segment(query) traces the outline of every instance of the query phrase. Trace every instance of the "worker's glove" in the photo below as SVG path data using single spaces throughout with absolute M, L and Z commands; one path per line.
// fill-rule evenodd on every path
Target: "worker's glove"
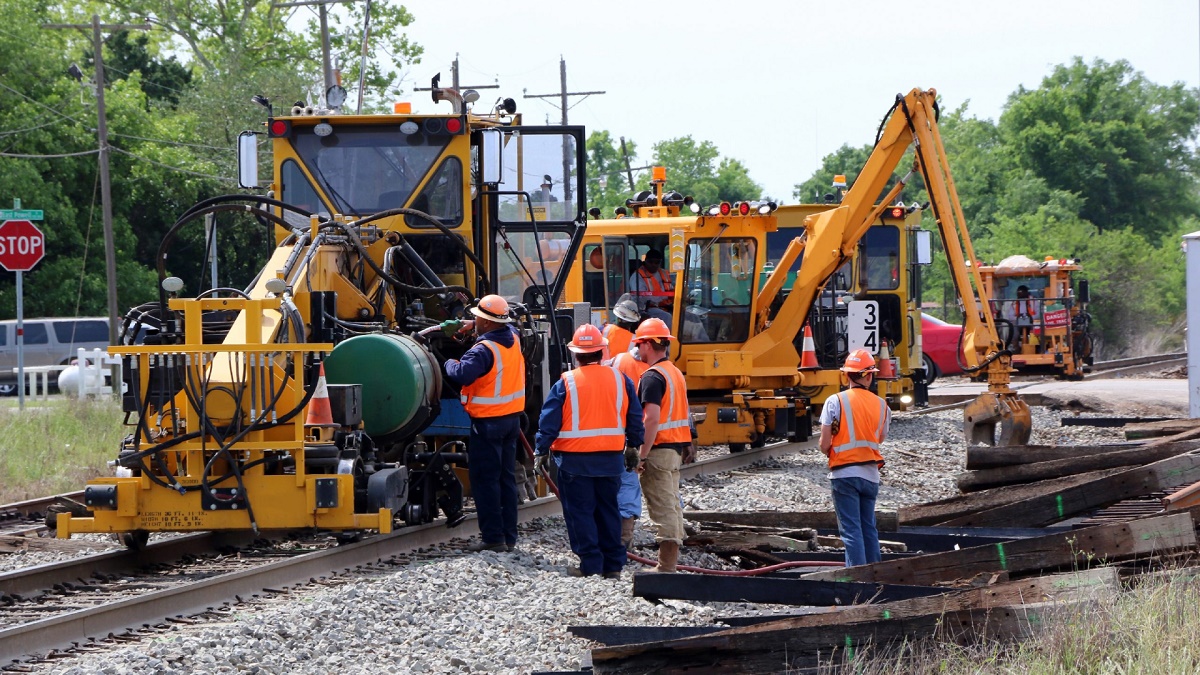
M 535 472 L 536 473 L 544 475 L 549 475 L 549 454 L 544 454 L 540 455 L 536 455 L 534 460 Z
M 626 471 L 632 471 L 636 470 L 641 460 L 640 457 L 640 450 L 636 447 L 627 447 L 624 452 L 624 462 Z

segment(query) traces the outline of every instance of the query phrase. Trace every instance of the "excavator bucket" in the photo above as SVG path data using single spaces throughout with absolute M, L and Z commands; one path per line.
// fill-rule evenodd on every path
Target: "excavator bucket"
M 981 395 L 964 409 L 964 433 L 968 445 L 996 445 L 1000 446 L 1027 445 L 1031 434 L 1031 414 L 1027 404 L 1014 393 L 1002 394 L 990 392 Z M 999 436 L 995 433 L 999 424 Z

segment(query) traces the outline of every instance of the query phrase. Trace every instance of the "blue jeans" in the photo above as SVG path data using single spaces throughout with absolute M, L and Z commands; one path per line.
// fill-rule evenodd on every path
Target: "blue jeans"
M 586 576 L 620 571 L 626 562 L 626 551 L 621 541 L 621 521 L 617 503 L 621 480 L 619 476 L 590 477 L 569 473 L 559 465 L 558 482 L 563 512 L 572 551 L 579 557 L 581 572 Z
M 879 484 L 857 477 L 833 478 L 831 482 L 833 499 L 838 522 L 839 534 L 845 546 L 845 563 L 847 567 L 879 562 L 881 558 L 875 518 L 875 506 L 879 488 Z
M 471 492 L 476 508 L 479 529 L 484 544 L 515 544 L 517 539 L 517 512 L 518 500 L 514 469 L 520 424 L 519 413 L 500 417 L 472 419 L 468 445 L 468 473 L 471 484 Z
M 620 487 L 618 493 L 618 502 L 620 518 L 639 518 L 642 513 L 642 493 L 639 475 L 636 471 L 623 471 L 620 478 Z

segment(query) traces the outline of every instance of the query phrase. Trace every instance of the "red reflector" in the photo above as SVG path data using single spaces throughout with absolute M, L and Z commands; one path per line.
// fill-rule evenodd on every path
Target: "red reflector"
M 457 134 L 462 130 L 462 123 L 460 119 L 456 118 L 446 119 L 445 128 L 448 133 Z
M 749 214 L 750 210 L 750 204 L 747 202 L 740 202 L 738 205 L 738 210 L 740 214 L 744 216 Z
M 286 122 L 279 120 L 273 120 L 270 126 L 271 135 L 276 137 L 285 135 L 288 130 L 288 126 Z
M 892 209 L 891 213 L 893 218 L 902 218 L 904 214 L 904 209 L 900 207 L 897 207 Z
M 731 212 L 731 205 L 727 202 L 720 202 L 720 214 L 727 217 Z

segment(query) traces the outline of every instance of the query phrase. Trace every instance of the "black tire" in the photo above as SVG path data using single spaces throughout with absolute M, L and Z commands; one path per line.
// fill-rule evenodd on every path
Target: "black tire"
M 936 365 L 928 355 L 923 353 L 922 356 L 923 364 L 926 374 L 926 386 L 932 385 L 940 374 Z
M 0 385 L 0 396 L 13 396 L 17 395 L 17 383 L 4 383 Z
M 743 443 L 729 443 L 729 449 L 731 453 L 736 453 L 745 452 L 747 448 L 747 444 Z

